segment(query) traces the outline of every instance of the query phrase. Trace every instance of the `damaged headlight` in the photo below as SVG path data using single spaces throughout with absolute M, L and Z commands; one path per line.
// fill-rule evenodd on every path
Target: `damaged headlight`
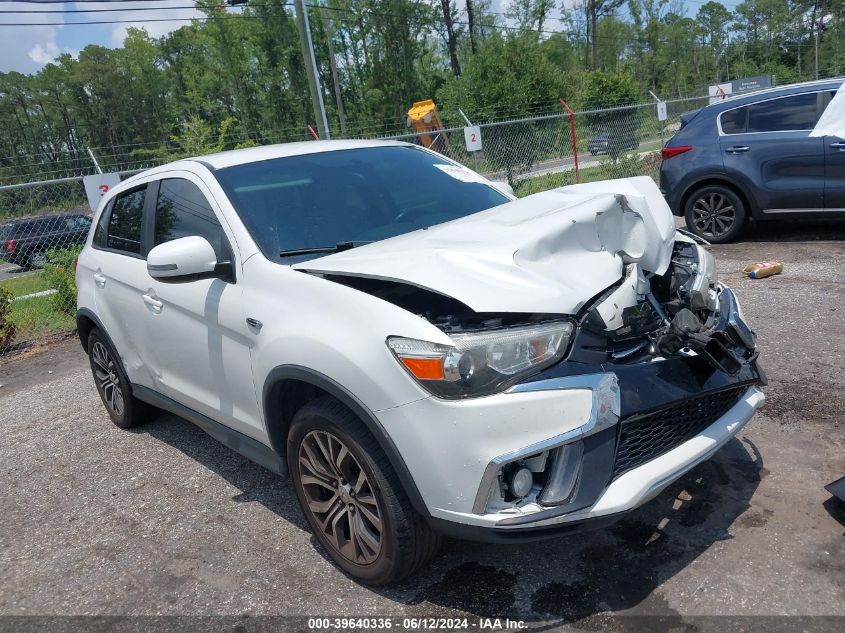
M 449 335 L 454 345 L 446 345 L 400 337 L 390 337 L 386 343 L 408 372 L 423 386 L 434 395 L 450 399 L 486 395 L 501 391 L 525 377 L 560 360 L 564 356 L 574 330 L 573 324 L 567 320 L 550 323 L 514 327 L 489 331 L 453 333 Z

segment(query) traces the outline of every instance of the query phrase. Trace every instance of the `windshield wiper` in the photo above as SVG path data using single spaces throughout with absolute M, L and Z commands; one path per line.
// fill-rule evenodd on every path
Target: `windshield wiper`
M 363 245 L 371 243 L 371 241 L 345 241 L 336 243 L 334 246 L 328 246 L 308 247 L 292 249 L 287 249 L 280 251 L 279 255 L 282 257 L 293 256 L 340 252 L 354 248 Z

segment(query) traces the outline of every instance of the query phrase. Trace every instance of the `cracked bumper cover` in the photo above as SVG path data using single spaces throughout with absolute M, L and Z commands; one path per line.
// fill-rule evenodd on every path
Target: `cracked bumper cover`
M 563 362 L 505 393 L 462 401 L 450 401 L 428 398 L 376 413 L 402 455 L 430 513 L 433 525 L 440 531 L 457 537 L 488 541 L 534 540 L 612 522 L 628 511 L 642 505 L 697 464 L 710 458 L 720 447 L 733 438 L 763 404 L 765 397 L 757 386 L 766 383 L 755 357 L 744 363 L 740 371 L 732 375 L 713 367 L 700 357 L 691 356 L 629 364 Z M 483 501 L 497 467 L 513 459 L 579 439 L 586 442 L 580 496 L 564 506 L 546 507 L 531 502 L 518 510 L 485 512 Z M 613 472 L 621 423 L 644 414 L 729 390 L 737 391 L 737 399 L 723 414 L 678 445 L 625 472 Z

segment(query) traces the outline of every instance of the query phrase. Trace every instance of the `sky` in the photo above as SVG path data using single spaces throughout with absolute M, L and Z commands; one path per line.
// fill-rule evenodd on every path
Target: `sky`
M 74 56 L 89 43 L 114 48 L 121 45 L 128 28 L 133 26 L 144 27 L 150 36 L 159 37 L 187 23 L 187 18 L 202 15 L 193 8 L 194 0 L 172 0 L 92 2 L 52 2 L 48 0 L 34 0 L 23 2 L 0 0 L 0 72 L 16 71 L 27 74 L 36 72 L 60 54 L 68 53 Z M 694 15 L 705 0 L 675 0 L 681 3 L 689 14 Z M 106 20 L 135 20 L 140 20 L 135 23 L 70 25 L 66 22 L 86 22 Z M 493 0 L 490 11 L 497 12 L 505 11 L 509 0 Z M 723 4 L 731 9 L 742 0 L 721 0 Z M 185 18 L 185 21 L 142 21 L 164 18 Z M 96 13 L 68 13 L 85 9 L 110 11 Z M 554 30 L 559 23 L 551 20 L 545 29 Z M 458 10 L 463 10 L 464 0 L 457 0 Z M 37 26 L 13 26 L 24 23 L 37 23 Z M 37 11 L 57 11 L 60 13 L 33 13 Z M 29 15 L 14 13 L 19 11 L 34 12 Z M 559 17 L 559 11 L 554 11 L 551 17 Z M 144 11 L 130 11 L 140 8 Z

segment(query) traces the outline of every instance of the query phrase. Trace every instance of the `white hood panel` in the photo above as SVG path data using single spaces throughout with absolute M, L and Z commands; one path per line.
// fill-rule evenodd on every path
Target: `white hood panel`
M 590 299 L 622 277 L 624 264 L 638 262 L 642 270 L 662 274 L 669 267 L 675 230 L 672 214 L 651 177 L 640 177 L 564 187 L 533 195 L 460 219 L 321 258 L 296 264 L 293 268 L 314 273 L 341 274 L 405 282 L 455 298 L 478 312 L 575 313 Z

